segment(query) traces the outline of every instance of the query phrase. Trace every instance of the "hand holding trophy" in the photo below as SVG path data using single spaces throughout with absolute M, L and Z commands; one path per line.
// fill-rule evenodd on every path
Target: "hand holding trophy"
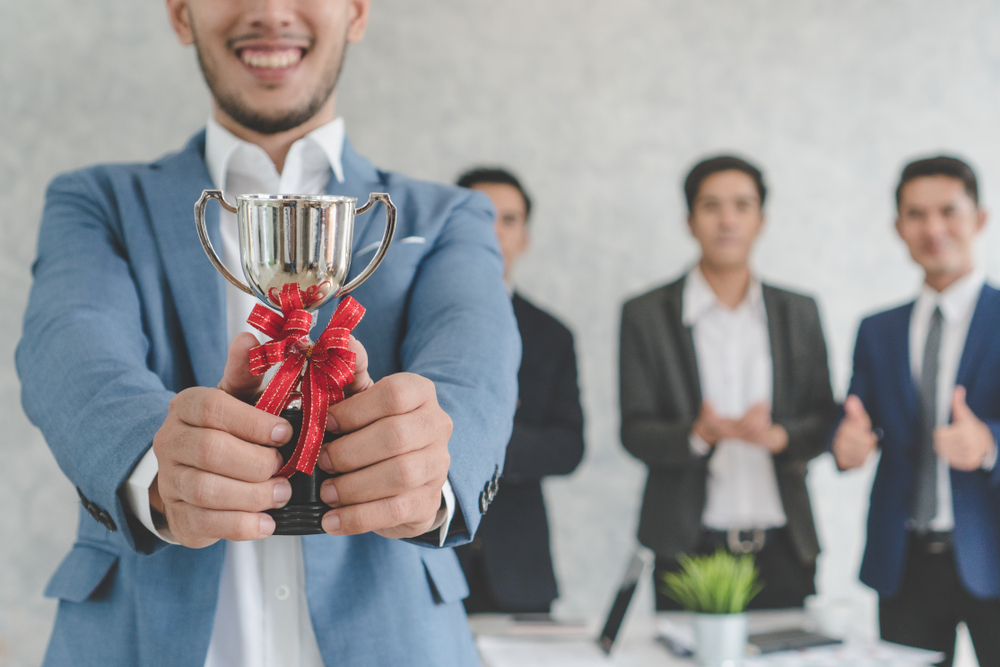
M 345 296 L 371 276 L 384 258 L 395 232 L 396 210 L 387 193 L 372 193 L 365 205 L 355 210 L 357 198 L 340 196 L 239 195 L 235 208 L 225 201 L 220 190 L 205 190 L 195 205 L 195 218 L 201 243 L 215 268 L 232 284 L 264 303 L 256 306 L 247 322 L 272 339 L 250 350 L 251 371 L 260 375 L 275 366 L 279 368 L 256 403 L 258 408 L 289 420 L 295 431 L 290 442 L 279 450 L 285 464 L 276 474 L 289 478 L 293 497 L 284 507 L 267 511 L 275 519 L 275 534 L 296 535 L 322 533 L 321 519 L 329 508 L 319 497 L 321 482 L 330 476 L 314 467 L 324 438 L 327 408 L 344 399 L 343 388 L 353 380 L 355 354 L 347 349 L 350 333 L 363 316 L 365 309 L 350 296 L 343 300 L 315 343 L 309 337 L 314 312 L 334 298 Z M 237 215 L 241 263 L 247 283 L 242 282 L 225 267 L 212 247 L 205 220 L 205 209 L 210 198 Z M 368 266 L 348 283 L 355 216 L 367 211 L 380 201 L 386 207 L 386 227 L 380 246 Z

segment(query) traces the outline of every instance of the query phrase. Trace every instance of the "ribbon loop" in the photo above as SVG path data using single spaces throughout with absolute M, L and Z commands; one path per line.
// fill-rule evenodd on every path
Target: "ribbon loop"
M 323 285 L 314 286 L 303 292 L 295 282 L 283 286 L 277 295 L 273 287 L 268 295 L 281 304 L 282 310 L 280 314 L 259 304 L 255 306 L 247 322 L 273 340 L 250 349 L 250 372 L 259 375 L 280 364 L 278 369 L 257 403 L 258 408 L 271 414 L 279 414 L 292 400 L 296 386 L 301 388 L 303 426 L 293 454 L 276 475 L 290 478 L 297 470 L 312 475 L 325 431 L 326 414 L 330 405 L 344 400 L 344 388 L 354 380 L 356 354 L 348 349 L 351 332 L 364 315 L 365 309 L 350 296 L 345 297 L 315 344 L 308 337 L 313 318 L 304 308 L 322 296 Z

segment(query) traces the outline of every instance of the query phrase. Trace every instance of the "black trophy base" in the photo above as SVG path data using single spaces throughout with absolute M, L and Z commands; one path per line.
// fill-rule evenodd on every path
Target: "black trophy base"
M 322 482 L 333 476 L 316 467 L 311 475 L 296 471 L 289 479 L 292 489 L 292 497 L 284 507 L 266 511 L 274 518 L 276 526 L 273 535 L 301 535 L 320 534 L 324 532 L 321 525 L 322 518 L 331 508 L 320 500 L 320 490 Z M 280 416 L 290 422 L 293 428 L 293 434 L 288 444 L 278 449 L 286 463 L 293 453 L 302 427 L 302 411 L 298 409 L 288 409 L 281 412 Z M 328 442 L 336 436 L 326 431 L 323 441 Z

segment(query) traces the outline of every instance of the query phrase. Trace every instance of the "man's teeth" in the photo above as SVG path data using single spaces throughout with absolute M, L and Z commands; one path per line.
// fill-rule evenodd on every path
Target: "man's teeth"
M 245 64 L 256 68 L 279 69 L 288 67 L 298 63 L 301 59 L 301 52 L 298 48 L 281 51 L 258 51 L 244 50 L 241 54 L 241 59 Z

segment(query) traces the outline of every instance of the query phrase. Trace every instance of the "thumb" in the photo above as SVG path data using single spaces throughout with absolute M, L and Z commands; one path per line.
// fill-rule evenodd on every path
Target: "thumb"
M 871 424 L 869 415 L 866 411 L 860 398 L 855 395 L 850 395 L 845 399 L 844 407 L 847 419 L 869 428 Z
M 363 345 L 352 335 L 349 338 L 349 345 L 348 349 L 356 354 L 355 368 L 354 373 L 354 380 L 345 388 L 345 392 L 350 395 L 366 390 L 374 384 L 368 372 L 368 357 L 367 352 Z
M 235 337 L 230 346 L 222 380 L 219 384 L 219 388 L 229 394 L 244 401 L 250 402 L 259 389 L 263 380 L 263 375 L 255 376 L 250 371 L 249 350 L 259 344 L 257 338 L 252 334 L 243 331 Z
M 960 385 L 955 387 L 952 399 L 952 418 L 953 422 L 964 420 L 971 418 L 975 419 L 975 415 L 968 406 L 966 402 L 966 389 Z

